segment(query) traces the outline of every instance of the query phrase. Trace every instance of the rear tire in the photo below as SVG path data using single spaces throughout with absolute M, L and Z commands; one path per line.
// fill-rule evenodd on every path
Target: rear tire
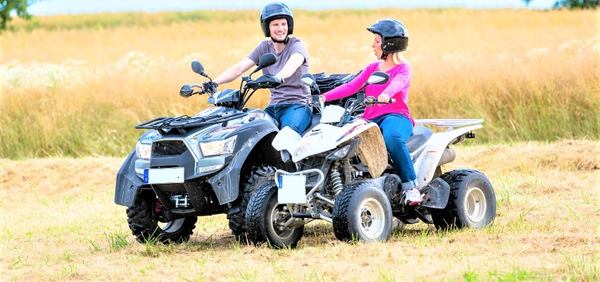
M 273 180 L 269 180 L 259 186 L 248 202 L 245 220 L 247 228 L 247 235 L 249 240 L 254 244 L 267 243 L 276 248 L 295 248 L 303 235 L 304 229 L 303 225 L 296 228 L 288 228 L 282 226 L 278 223 L 285 222 L 291 215 L 285 204 L 278 204 L 277 195 L 277 186 Z
M 493 188 L 489 180 L 483 173 L 473 170 L 456 170 L 445 173 L 442 177 L 450 186 L 450 197 L 447 207 L 441 210 L 431 209 L 430 210 L 435 227 L 442 230 L 467 227 L 472 228 L 483 228 L 493 223 L 496 215 L 496 200 Z
M 357 240 L 365 242 L 376 242 L 387 241 L 391 235 L 393 218 L 391 205 L 388 198 L 384 192 L 374 184 L 369 182 L 361 182 L 361 183 L 350 185 L 343 190 L 336 198 L 332 216 L 334 233 L 337 239 L 344 241 Z
M 182 243 L 188 241 L 197 221 L 197 216 L 181 217 L 165 223 L 164 227 L 161 228 L 158 224 L 157 217 L 153 209 L 158 200 L 153 194 L 147 193 L 138 195 L 133 206 L 127 209 L 128 224 L 133 234 L 139 242 L 143 243 L 148 242 L 177 243 Z
M 269 166 L 260 166 L 252 169 L 250 173 L 240 188 L 240 196 L 233 208 L 236 212 L 228 214 L 229 226 L 237 240 L 244 242 L 246 242 L 246 233 L 245 216 L 248 203 L 251 196 L 256 189 L 258 185 L 260 185 L 266 181 L 273 178 L 276 168 Z

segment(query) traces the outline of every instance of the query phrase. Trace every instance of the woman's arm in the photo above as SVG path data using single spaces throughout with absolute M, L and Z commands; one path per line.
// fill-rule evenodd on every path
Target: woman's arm
M 392 77 L 390 82 L 387 86 L 381 93 L 380 95 L 386 95 L 390 98 L 394 97 L 398 93 L 405 89 L 410 82 L 410 69 L 407 64 L 406 66 L 402 68 Z
M 351 95 L 356 93 L 363 85 L 367 80 L 369 76 L 373 71 L 373 64 L 376 68 L 376 63 L 369 65 L 357 76 L 352 80 L 333 89 L 323 94 L 325 101 L 331 101 L 347 97 Z

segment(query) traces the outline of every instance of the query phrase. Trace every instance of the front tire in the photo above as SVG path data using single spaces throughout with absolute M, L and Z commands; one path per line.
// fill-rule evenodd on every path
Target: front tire
M 286 205 L 282 204 L 278 204 L 277 195 L 277 186 L 273 180 L 269 180 L 259 187 L 251 197 L 248 203 L 245 220 L 247 228 L 248 239 L 254 244 L 258 244 L 266 242 L 275 248 L 295 248 L 303 235 L 304 229 L 304 225 L 294 228 L 285 227 L 280 225 L 290 219 L 291 214 Z
M 446 208 L 440 210 L 430 209 L 435 227 L 442 230 L 467 227 L 470 228 L 483 228 L 493 223 L 496 215 L 496 200 L 493 188 L 489 180 L 483 173 L 473 170 L 456 170 L 445 173 L 441 177 L 450 185 L 450 199 Z
M 154 208 L 159 203 L 154 194 L 147 193 L 138 195 L 133 206 L 127 209 L 128 224 L 133 234 L 139 242 L 143 243 L 148 242 L 177 243 L 182 243 L 188 241 L 197 221 L 197 216 L 191 216 L 179 218 L 164 223 L 164 227 L 160 227 Z
M 355 239 L 365 242 L 378 242 L 387 241 L 391 235 L 393 218 L 391 205 L 386 194 L 373 183 L 365 182 L 359 184 L 348 186 L 336 198 L 332 216 L 334 233 L 339 240 L 348 241 Z
M 250 173 L 240 188 L 240 195 L 236 205 L 233 208 L 234 212 L 228 214 L 229 226 L 237 240 L 244 241 L 246 240 L 246 234 L 245 216 L 248 202 L 254 191 L 256 190 L 257 186 L 272 178 L 276 170 L 274 167 L 268 166 L 260 166 L 252 169 Z

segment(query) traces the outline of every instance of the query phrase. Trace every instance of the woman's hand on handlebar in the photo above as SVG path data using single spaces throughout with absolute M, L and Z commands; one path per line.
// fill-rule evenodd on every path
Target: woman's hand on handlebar
M 381 94 L 377 97 L 377 101 L 381 103 L 386 103 L 390 102 L 390 98 L 388 94 L 383 93 Z
M 396 100 L 394 98 L 390 98 L 389 95 L 385 94 L 382 94 L 377 97 L 370 96 L 366 98 L 364 102 L 366 104 L 364 105 L 383 104 L 387 104 L 394 103 Z

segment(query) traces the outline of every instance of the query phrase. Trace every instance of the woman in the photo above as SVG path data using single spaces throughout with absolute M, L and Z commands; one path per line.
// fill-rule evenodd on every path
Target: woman
M 412 161 L 405 142 L 411 137 L 414 124 L 407 102 L 408 92 L 410 85 L 410 66 L 400 53 L 406 49 L 408 41 L 408 30 L 401 22 L 391 19 L 382 19 L 366 29 L 374 34 L 374 39 L 372 45 L 373 50 L 378 60 L 370 64 L 353 80 L 328 92 L 323 95 L 325 101 L 337 100 L 354 94 L 362 87 L 372 73 L 376 71 L 383 71 L 390 75 L 388 82 L 380 85 L 368 85 L 365 90 L 367 96 L 376 97 L 379 102 L 390 102 L 392 97 L 396 100 L 387 104 L 378 104 L 366 108 L 363 117 L 378 124 L 382 132 L 387 149 L 390 154 L 394 166 L 402 181 L 402 190 L 405 202 L 410 205 L 419 205 L 422 201 L 422 197 L 416 185 L 416 177 Z

